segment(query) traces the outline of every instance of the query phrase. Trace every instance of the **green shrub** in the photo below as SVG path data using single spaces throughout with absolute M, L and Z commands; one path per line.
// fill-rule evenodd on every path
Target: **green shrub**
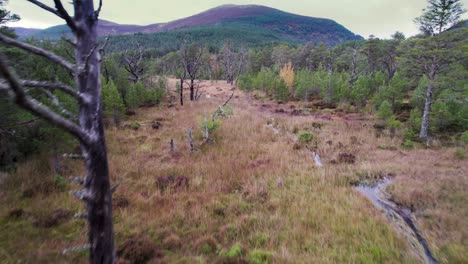
M 301 131 L 298 136 L 298 140 L 301 144 L 305 144 L 309 143 L 314 139 L 314 135 L 312 133 L 305 131 Z
M 415 133 L 419 133 L 421 127 L 422 121 L 422 115 L 421 111 L 417 109 L 413 109 L 410 113 L 410 116 L 407 122 L 408 125 L 410 129 L 414 131 Z
M 140 128 L 140 124 L 137 122 L 133 122 L 130 126 L 130 128 L 134 130 L 138 130 Z
M 406 128 L 404 132 L 403 140 L 405 141 L 407 140 L 411 141 L 413 140 L 417 137 L 417 133 L 413 130 L 410 128 Z
M 287 102 L 289 99 L 289 90 L 286 83 L 283 79 L 279 79 L 275 85 L 274 96 L 275 100 L 279 102 Z
M 134 110 L 139 107 L 140 103 L 139 98 L 137 94 L 137 92 L 134 86 L 130 86 L 127 91 L 126 94 L 125 100 L 127 108 L 131 110 Z
M 465 157 L 465 152 L 463 148 L 459 147 L 457 147 L 455 151 L 455 155 L 456 159 L 461 160 L 463 160 Z
M 391 129 L 396 129 L 401 127 L 402 125 L 402 123 L 394 118 L 395 117 L 393 117 L 388 120 L 387 121 L 387 127 Z
M 391 106 L 391 104 L 387 101 L 385 99 L 379 107 L 377 114 L 380 120 L 384 121 L 387 126 L 387 121 L 393 117 L 393 112 Z
M 242 90 L 249 91 L 250 91 L 256 88 L 257 87 L 254 87 L 255 78 L 256 76 L 252 73 L 248 73 L 246 74 L 242 74 L 244 75 L 240 76 L 237 82 L 238 87 Z
M 225 252 L 221 252 L 220 255 L 223 256 L 231 258 L 235 258 L 243 256 L 244 252 L 240 244 L 236 243 L 231 247 L 229 251 Z
M 262 264 L 271 263 L 272 261 L 273 255 L 269 252 L 264 251 L 260 250 L 253 250 L 249 255 L 249 263 L 252 264 Z
M 468 144 L 468 131 L 465 131 L 460 137 L 460 141 L 463 143 Z
M 407 149 L 411 149 L 414 148 L 414 142 L 412 140 L 408 139 L 407 140 L 406 139 L 402 145 L 403 147 Z
M 116 86 L 111 79 L 107 84 L 102 84 L 102 98 L 104 110 L 104 116 L 107 118 L 113 118 L 115 122 L 120 119 L 124 112 L 124 104 L 119 92 Z
M 55 178 L 55 186 L 56 186 L 58 190 L 62 191 L 66 190 L 67 186 L 67 184 L 63 177 L 60 175 L 56 175 Z
M 200 131 L 202 131 L 203 136 L 207 131 L 209 135 L 211 135 L 222 125 L 222 121 L 217 119 L 205 118 L 201 120 L 200 127 Z

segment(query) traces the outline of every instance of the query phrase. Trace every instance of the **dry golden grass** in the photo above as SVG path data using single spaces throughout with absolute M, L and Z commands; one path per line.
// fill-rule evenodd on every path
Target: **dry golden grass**
M 114 220 L 117 245 L 121 245 L 126 239 L 141 235 L 148 237 L 164 252 L 163 260 L 168 263 L 207 263 L 229 261 L 221 254 L 237 243 L 245 250 L 241 259 L 248 261 L 250 255 L 255 249 L 271 253 L 274 263 L 416 263 L 420 261 L 412 253 L 403 236 L 395 232 L 381 213 L 351 187 L 351 183 L 366 177 L 378 177 L 391 173 L 396 175 L 391 191 L 396 201 L 413 208 L 420 226 L 437 256 L 444 263 L 466 261 L 468 227 L 466 220 L 468 212 L 466 187 L 468 183 L 466 162 L 453 160 L 453 149 L 424 150 L 404 150 L 399 147 L 402 139 L 386 136 L 376 137 L 372 124 L 365 115 L 313 111 L 304 115 L 290 115 L 291 109 L 301 109 L 305 106 L 300 104 L 277 105 L 267 100 L 263 102 L 252 99 L 249 95 L 236 91 L 232 103 L 235 115 L 225 119 L 214 137 L 214 143 L 201 146 L 200 120 L 209 115 L 229 96 L 231 87 L 224 82 L 203 82 L 206 93 L 199 102 L 188 102 L 183 106 L 167 107 L 170 103 L 154 108 L 141 109 L 128 122 L 149 123 L 156 120 L 162 123 L 162 129 L 154 130 L 150 124 L 141 126 L 139 130 L 108 128 L 107 139 L 112 183 L 122 182 L 115 195 Z M 86 235 L 85 224 L 80 220 L 71 220 L 59 226 L 48 229 L 33 227 L 34 216 L 48 213 L 58 208 L 79 211 L 80 207 L 67 192 L 55 192 L 24 199 L 16 189 L 22 180 L 32 177 L 33 171 L 26 166 L 18 170 L 16 182 L 4 184 L 0 195 L 0 258 L 8 262 L 87 262 L 86 254 L 72 254 L 64 257 L 58 253 L 64 248 L 84 243 Z M 325 165 L 318 169 L 307 151 L 297 148 L 292 134 L 296 131 L 310 131 L 314 136 L 315 147 Z M 158 177 L 187 177 L 189 186 L 168 187 L 164 192 L 157 184 Z M 194 128 L 197 151 L 190 154 L 188 142 L 188 128 Z M 338 163 L 340 153 L 353 154 L 356 158 L 355 164 Z M 8 214 L 14 208 L 22 208 L 28 216 L 13 220 Z M 75 176 L 83 170 L 75 161 L 68 161 Z M 174 138 L 176 151 L 170 154 L 169 143 Z M 47 170 L 36 177 L 51 177 Z M 170 88 L 175 87 L 175 80 L 170 80 Z M 277 134 L 267 123 L 277 128 Z

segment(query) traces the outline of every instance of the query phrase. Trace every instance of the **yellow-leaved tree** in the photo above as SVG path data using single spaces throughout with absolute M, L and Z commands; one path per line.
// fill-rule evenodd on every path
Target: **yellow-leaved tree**
M 287 86 L 290 90 L 292 90 L 293 87 L 295 75 L 294 70 L 294 68 L 291 62 L 289 62 L 282 67 L 280 71 L 280 76 L 285 82 Z

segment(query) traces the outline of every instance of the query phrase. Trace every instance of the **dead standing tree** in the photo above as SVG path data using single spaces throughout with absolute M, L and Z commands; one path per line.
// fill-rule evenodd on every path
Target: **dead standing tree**
M 245 67 L 244 63 L 247 59 L 247 53 L 244 49 L 236 53 L 233 48 L 231 43 L 225 43 L 221 51 L 220 56 L 220 60 L 224 68 L 224 72 L 226 76 L 226 79 L 229 84 L 233 85 L 238 77 L 242 74 L 243 70 Z
M 133 82 L 134 83 L 136 83 L 144 79 L 143 74 L 144 76 L 145 68 L 143 64 L 144 54 L 144 50 L 142 46 L 138 43 L 136 43 L 136 49 L 131 51 L 127 50 L 124 52 L 122 56 L 121 63 L 126 71 L 129 73 L 129 80 Z
M 204 64 L 205 63 L 204 58 L 205 52 L 205 48 L 200 46 L 196 44 L 192 44 L 187 47 L 182 48 L 181 52 L 183 67 L 190 80 L 189 86 L 190 88 L 190 100 L 192 101 L 196 100 L 195 89 L 196 87 L 195 80 L 199 78 Z
M 83 189 L 74 193 L 79 198 L 86 203 L 87 210 L 88 234 L 91 263 L 114 263 L 115 259 L 113 226 L 112 219 L 112 192 L 110 186 L 107 154 L 102 116 L 100 72 L 99 44 L 97 38 L 97 30 L 98 18 L 102 5 L 103 0 L 99 1 L 99 8 L 95 10 L 93 0 L 76 0 L 72 2 L 74 10 L 74 17 L 70 16 L 62 4 L 60 0 L 54 0 L 55 8 L 36 0 L 27 0 L 33 4 L 64 19 L 75 38 L 73 45 L 75 49 L 75 64 L 49 51 L 0 35 L 0 41 L 5 44 L 16 47 L 33 54 L 44 57 L 66 69 L 75 79 L 76 89 L 61 83 L 21 80 L 9 65 L 4 57 L 0 55 L 0 71 L 2 78 L 0 85 L 0 90 L 7 93 L 21 107 L 47 120 L 68 132 L 79 140 L 83 157 L 85 161 L 87 176 L 82 180 Z M 32 97 L 29 92 L 37 89 L 43 89 L 51 91 L 59 90 L 76 99 L 79 105 L 79 123 L 67 118 L 41 103 L 38 99 Z

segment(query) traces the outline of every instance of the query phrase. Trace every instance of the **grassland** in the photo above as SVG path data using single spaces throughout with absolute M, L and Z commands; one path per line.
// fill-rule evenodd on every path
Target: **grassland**
M 411 208 L 436 257 L 443 263 L 468 263 L 468 167 L 466 161 L 455 159 L 453 147 L 402 149 L 400 133 L 393 136 L 385 132 L 377 136 L 371 115 L 346 113 L 333 110 L 317 110 L 304 103 L 277 104 L 258 96 L 253 96 L 236 90 L 232 101 L 233 115 L 223 119 L 210 144 L 204 144 L 199 126 L 203 117 L 209 115 L 229 96 L 231 87 L 222 82 L 205 82 L 206 95 L 200 101 L 179 106 L 167 102 L 158 107 L 139 109 L 136 115 L 128 118 L 126 124 L 141 123 L 139 130 L 109 126 L 107 130 L 108 149 L 112 183 L 122 183 L 114 195 L 114 217 L 116 240 L 120 263 L 148 261 L 152 263 L 420 263 L 405 238 L 394 230 L 385 217 L 351 187 L 353 183 L 393 175 L 394 183 L 389 190 L 396 202 Z M 62 160 L 62 177 L 57 177 L 50 157 L 46 153 L 18 167 L 17 172 L 0 177 L 0 263 L 41 263 L 62 262 L 87 263 L 86 251 L 61 255 L 63 249 L 86 243 L 86 226 L 83 220 L 72 218 L 71 214 L 83 211 L 81 204 L 73 199 L 68 191 L 77 187 L 65 179 L 69 176 L 83 174 L 83 166 L 78 160 Z M 315 167 L 313 159 L 303 146 L 297 143 L 292 135 L 305 132 L 313 134 L 309 144 L 322 158 L 324 167 Z M 188 128 L 194 128 L 196 152 L 189 152 Z M 175 152 L 170 152 L 169 143 L 172 137 L 175 143 Z M 150 124 L 155 120 L 163 126 L 154 130 Z

